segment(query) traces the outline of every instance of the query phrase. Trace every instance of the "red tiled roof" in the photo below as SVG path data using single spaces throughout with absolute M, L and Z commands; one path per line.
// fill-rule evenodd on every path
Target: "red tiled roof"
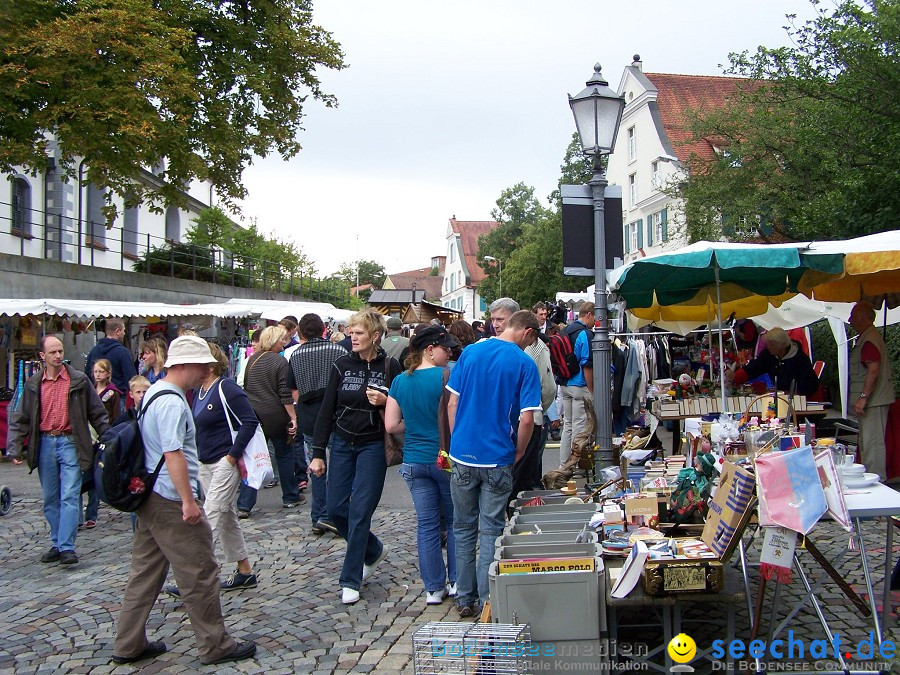
M 459 239 L 463 255 L 465 259 L 469 277 L 468 284 L 475 286 L 487 276 L 478 264 L 478 240 L 481 235 L 489 232 L 499 226 L 499 221 L 461 221 L 451 218 L 450 223 L 452 231 L 460 235 Z
M 420 269 L 396 273 L 388 275 L 395 289 L 400 289 L 411 290 L 414 284 L 417 290 L 424 290 L 426 299 L 433 300 L 439 299 L 442 295 L 443 275 L 443 267 L 439 268 L 441 274 L 437 276 L 431 276 L 432 267 L 428 267 Z
M 687 162 L 693 153 L 705 160 L 712 160 L 715 156 L 712 142 L 706 139 L 697 142 L 685 143 L 691 138 L 691 134 L 687 129 L 687 111 L 700 111 L 725 108 L 729 98 L 737 93 L 742 84 L 752 86 L 752 81 L 744 78 L 650 73 L 643 73 L 658 90 L 657 102 L 664 127 L 676 155 L 683 162 Z

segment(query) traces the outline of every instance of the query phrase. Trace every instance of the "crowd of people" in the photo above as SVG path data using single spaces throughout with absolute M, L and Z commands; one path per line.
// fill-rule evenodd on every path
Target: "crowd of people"
M 63 342 L 48 334 L 39 343 L 44 367 L 25 384 L 22 401 L 9 423 L 8 455 L 39 472 L 52 547 L 40 557 L 41 563 L 75 564 L 77 529 L 98 526 L 98 502 L 90 487 L 96 441 L 112 427 L 137 418 L 145 445 L 147 471 L 159 470 L 153 491 L 136 511 L 131 568 L 118 621 L 113 662 L 128 663 L 162 654 L 167 645 L 147 640 L 146 621 L 161 590 L 183 599 L 198 642 L 201 662 L 211 664 L 253 657 L 255 644 L 236 642 L 224 627 L 219 592 L 254 588 L 259 584 L 241 528 L 241 519 L 251 516 L 257 492 L 245 482 L 242 455 L 260 427 L 271 447 L 285 510 L 304 504 L 309 487 L 312 534 L 331 533 L 347 541 L 336 589 L 344 605 L 358 602 L 365 582 L 389 553 L 389 534 L 372 532 L 372 519 L 383 493 L 388 463 L 385 448 L 403 438 L 401 474 L 410 492 L 416 515 L 418 564 L 427 604 L 438 604 L 453 596 L 460 618 L 473 617 L 489 598 L 488 570 L 510 501 L 519 491 L 540 488 L 544 449 L 549 431 L 561 424 L 560 466 L 569 458 L 572 442 L 587 422 L 581 402 L 592 395 L 591 348 L 594 306 L 587 301 L 569 326 L 555 323 L 559 308 L 540 303 L 525 311 L 511 298 L 500 298 L 490 305 L 490 323 L 419 324 L 407 338 L 399 321 L 365 309 L 332 331 L 315 313 L 258 330 L 240 383 L 226 377 L 228 358 L 219 347 L 187 331 L 167 345 L 160 337 L 146 341 L 141 356 L 144 374 L 140 376 L 122 342 L 123 322 L 107 319 L 105 336 L 89 354 L 87 375 L 66 365 Z M 852 377 L 865 457 L 870 455 L 881 412 L 891 385 L 882 343 L 872 326 L 872 311 L 861 304 L 850 319 L 863 338 L 853 357 L 858 363 Z M 803 380 L 808 374 L 794 344 L 770 330 L 766 352 L 733 375 L 736 383 L 767 370 L 777 379 Z M 567 378 L 555 376 L 547 341 L 557 332 L 568 340 L 578 368 Z M 220 579 L 221 564 L 234 565 L 232 574 Z M 170 567 L 176 583 L 163 588 Z

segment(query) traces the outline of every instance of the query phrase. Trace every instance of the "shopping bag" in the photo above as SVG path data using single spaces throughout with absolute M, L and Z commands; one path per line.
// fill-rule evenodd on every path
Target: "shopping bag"
M 267 440 L 260 424 L 258 424 L 254 435 L 243 451 L 242 458 L 246 471 L 246 481 L 248 486 L 257 490 L 274 479 L 274 472 L 269 453 Z M 237 432 L 232 423 L 232 418 L 237 419 L 227 401 L 220 383 L 219 388 L 219 396 L 225 411 L 225 415 L 233 440 L 237 437 Z
M 247 473 L 246 479 L 248 486 L 257 490 L 274 479 L 274 472 L 265 436 L 260 425 L 256 430 L 254 436 L 243 451 L 243 459 Z
M 811 447 L 805 446 L 794 450 L 771 452 L 756 456 L 755 462 L 760 506 L 759 515 L 761 526 L 779 526 L 804 534 L 808 533 L 827 509 L 827 502 Z

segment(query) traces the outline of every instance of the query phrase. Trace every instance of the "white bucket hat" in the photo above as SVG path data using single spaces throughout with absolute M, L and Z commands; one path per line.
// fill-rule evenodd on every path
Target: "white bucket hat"
M 172 341 L 168 348 L 168 353 L 164 368 L 168 368 L 175 365 L 190 364 L 207 364 L 216 363 L 216 359 L 212 355 L 209 349 L 207 342 L 201 338 L 194 336 L 181 336 Z

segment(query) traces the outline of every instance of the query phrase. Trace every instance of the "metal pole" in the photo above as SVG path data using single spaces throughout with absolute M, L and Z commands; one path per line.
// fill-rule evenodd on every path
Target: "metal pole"
M 722 332 L 722 313 L 721 308 L 720 277 L 718 263 L 716 263 L 715 272 L 717 303 L 717 316 L 719 331 L 719 360 L 721 401 L 722 405 L 721 409 L 722 413 L 728 412 L 726 405 L 725 383 L 724 372 L 724 356 Z M 712 350 L 712 344 L 710 341 L 710 354 Z
M 601 156 L 597 154 L 594 163 L 594 173 L 589 183 L 592 189 L 594 209 L 595 324 L 592 345 L 593 381 L 593 400 L 597 421 L 597 459 L 604 458 L 611 461 L 612 453 L 612 436 L 610 371 L 611 349 L 609 334 L 606 276 L 605 223 L 604 197 L 608 182 L 601 164 Z
M 499 271 L 499 293 L 500 297 L 503 297 L 502 290 L 502 260 L 498 259 Z

